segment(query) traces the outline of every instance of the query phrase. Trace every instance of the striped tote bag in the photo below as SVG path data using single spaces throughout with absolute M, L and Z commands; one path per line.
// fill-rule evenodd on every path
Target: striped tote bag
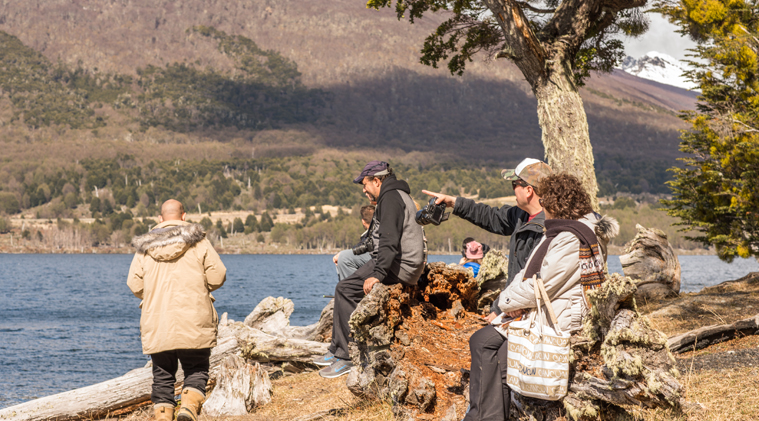
M 541 279 L 533 277 L 537 308 L 527 319 L 510 323 L 508 329 L 507 384 L 514 391 L 524 396 L 553 401 L 563 398 L 568 393 L 570 334 L 561 332 L 556 318 Z M 543 304 L 548 311 L 553 327 L 541 325 Z

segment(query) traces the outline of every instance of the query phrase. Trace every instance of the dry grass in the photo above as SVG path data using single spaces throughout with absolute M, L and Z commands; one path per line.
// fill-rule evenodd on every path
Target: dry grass
M 271 403 L 260 408 L 248 416 L 229 418 L 225 418 L 240 421 L 256 421 L 295 420 L 300 417 L 315 413 L 334 409 L 338 410 L 338 415 L 327 415 L 319 420 L 369 421 L 390 420 L 394 419 L 389 404 L 381 402 L 371 402 L 362 400 L 354 396 L 346 386 L 346 378 L 342 377 L 335 379 L 323 379 L 315 372 L 281 378 L 273 382 L 273 399 Z M 215 419 L 211 417 L 201 416 L 201 421 Z
M 338 417 L 328 415 L 324 420 L 336 419 L 347 420 L 379 420 L 392 419 L 392 415 L 390 405 L 377 404 L 363 401 L 352 394 L 346 386 L 346 376 L 334 379 L 323 379 L 315 372 L 310 373 L 286 377 L 273 382 L 274 393 L 272 402 L 246 417 L 242 417 L 241 420 L 250 421 L 279 420 L 292 420 L 305 415 L 332 409 L 345 409 L 345 414 Z
M 749 421 L 759 419 L 759 365 L 750 367 L 722 370 L 706 370 L 699 372 L 683 373 L 681 379 L 687 393 L 686 400 L 692 404 L 692 408 L 688 408 L 682 414 L 669 410 L 639 410 L 630 412 L 640 420 L 653 421 Z

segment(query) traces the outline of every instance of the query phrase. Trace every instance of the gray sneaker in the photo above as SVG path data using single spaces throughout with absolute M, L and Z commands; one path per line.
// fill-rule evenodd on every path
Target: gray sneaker
M 349 373 L 354 365 L 351 360 L 336 359 L 336 361 L 329 366 L 324 368 L 319 371 L 319 376 L 326 378 L 335 378 Z
M 322 356 L 316 357 L 312 360 L 313 364 L 317 365 L 318 366 L 328 366 L 334 363 L 337 359 L 332 353 L 328 351 L 327 353 Z

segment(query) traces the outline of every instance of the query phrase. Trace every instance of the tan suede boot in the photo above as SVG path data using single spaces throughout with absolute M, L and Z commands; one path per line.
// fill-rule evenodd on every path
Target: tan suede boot
M 179 411 L 177 415 L 177 421 L 197 421 L 197 417 L 200 411 L 201 406 L 205 399 L 205 395 L 201 392 L 193 388 L 186 388 L 182 390 L 181 399 L 181 403 Z
M 154 415 L 155 421 L 173 421 L 174 415 L 174 406 L 170 404 L 158 404 L 154 406 Z

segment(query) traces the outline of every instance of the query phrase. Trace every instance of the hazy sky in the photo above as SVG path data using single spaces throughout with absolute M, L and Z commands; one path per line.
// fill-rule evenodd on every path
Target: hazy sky
M 671 24 L 658 14 L 654 13 L 648 13 L 651 23 L 648 31 L 640 37 L 635 39 L 622 39 L 625 44 L 625 54 L 633 57 L 637 59 L 644 55 L 650 51 L 655 51 L 669 55 L 680 60 L 686 59 L 685 54 L 689 52 L 685 50 L 695 47 L 695 43 L 687 37 L 683 37 L 676 32 L 677 27 Z

